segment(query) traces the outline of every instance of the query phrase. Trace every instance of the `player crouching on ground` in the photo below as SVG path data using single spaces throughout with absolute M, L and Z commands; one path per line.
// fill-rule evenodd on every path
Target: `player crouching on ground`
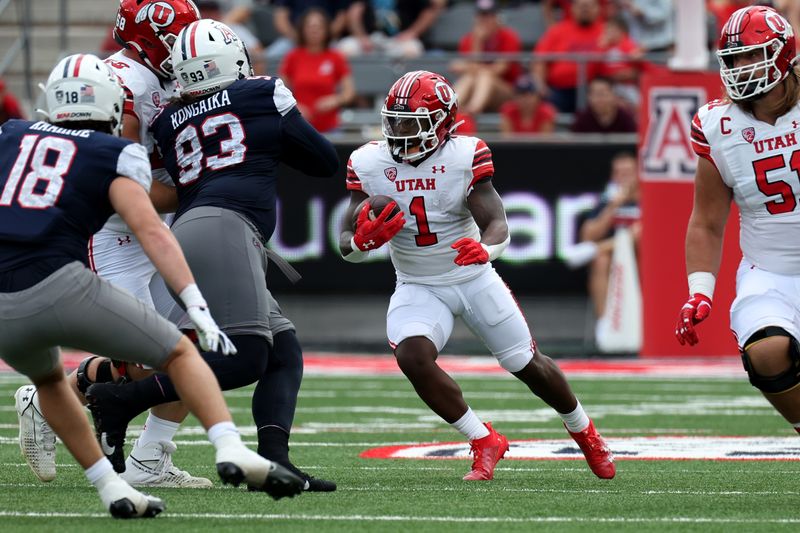
M 730 308 L 730 326 L 736 337 L 750 382 L 800 434 L 800 223 L 797 137 L 800 133 L 800 76 L 796 68 L 796 46 L 792 26 L 772 8 L 754 5 L 736 11 L 722 29 L 717 54 L 728 99 L 711 101 L 699 110 L 692 123 L 692 146 L 700 157 L 696 171 L 694 205 L 686 233 L 686 264 L 690 297 L 681 310 L 675 332 L 680 343 L 694 345 L 699 341 L 695 326 L 710 315 L 716 278 L 721 258 L 723 237 L 732 199 L 740 210 L 740 245 L 743 256 L 736 277 L 736 297 Z
M 363 206 L 354 229 L 346 225 L 340 235 L 340 251 L 347 262 L 362 262 L 370 252 L 388 242 L 398 281 L 387 312 L 387 334 L 399 366 L 419 395 L 432 410 L 470 440 L 474 463 L 465 480 L 492 480 L 495 466 L 508 450 L 508 439 L 480 420 L 468 406 L 457 383 L 435 363 L 451 332 L 457 315 L 477 334 L 503 367 L 527 385 L 531 391 L 556 410 L 597 476 L 612 479 L 616 473 L 612 454 L 579 403 L 558 366 L 538 350 L 513 295 L 491 265 L 510 241 L 503 203 L 492 184 L 494 169 L 490 149 L 480 138 L 453 135 L 458 105 L 455 92 L 444 77 L 426 70 L 406 73 L 392 86 L 381 111 L 385 141 L 369 143 L 354 151 L 348 164 L 346 185 L 352 199 L 343 220 L 352 221 L 356 207 L 369 196 L 386 195 L 396 199 L 370 220 L 368 203 Z M 397 205 L 403 212 L 389 217 Z
M 14 120 L 3 124 L 0 140 L 0 358 L 36 383 L 44 417 L 83 468 L 112 516 L 123 518 L 155 516 L 164 509 L 163 501 L 140 494 L 116 474 L 93 435 L 81 405 L 68 384 L 59 358 L 61 344 L 149 365 L 170 375 L 190 411 L 200 420 L 216 450 L 217 469 L 223 482 L 265 487 L 278 497 L 300 493 L 302 480 L 243 446 L 214 376 L 193 345 L 176 327 L 130 295 L 91 273 L 85 252 L 89 239 L 116 210 L 133 230 L 148 256 L 183 303 L 204 348 L 233 354 L 236 350 L 213 319 L 175 238 L 159 219 L 148 196 L 151 176 L 148 156 L 143 146 L 118 137 L 125 94 L 116 76 L 94 55 L 77 55 L 64 58 L 51 72 L 45 90 L 49 123 Z

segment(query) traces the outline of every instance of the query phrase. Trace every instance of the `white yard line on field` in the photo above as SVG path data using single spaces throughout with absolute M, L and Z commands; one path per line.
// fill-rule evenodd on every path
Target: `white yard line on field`
M 166 512 L 159 518 L 186 519 L 258 520 L 309 521 L 377 522 L 496 523 L 669 523 L 758 524 L 800 524 L 800 518 L 739 518 L 677 516 L 673 517 L 585 517 L 563 516 L 509 517 L 431 516 L 372 515 L 279 514 L 257 514 L 253 513 L 241 514 L 213 513 L 180 513 Z M 105 513 L 25 512 L 7 511 L 0 511 L 0 517 L 65 518 L 111 518 Z

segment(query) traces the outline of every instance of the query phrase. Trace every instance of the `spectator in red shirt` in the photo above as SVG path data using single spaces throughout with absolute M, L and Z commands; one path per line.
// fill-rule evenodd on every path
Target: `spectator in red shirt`
M 339 52 L 330 48 L 330 24 L 326 11 L 312 7 L 299 18 L 297 28 L 298 46 L 286 55 L 280 69 L 281 76 L 293 92 L 298 104 L 298 108 L 307 120 L 320 132 L 329 132 L 337 128 L 339 121 L 338 110 L 351 102 L 355 96 L 354 84 L 349 65 L 345 57 Z
M 457 134 L 462 135 L 475 135 L 477 132 L 477 126 L 475 121 L 473 117 L 462 113 L 458 113 L 456 117 L 456 123 L 459 124 L 457 130 Z
M 643 52 L 636 42 L 629 36 L 625 19 L 619 16 L 611 17 L 606 23 L 604 31 L 599 42 L 599 50 L 607 54 L 607 60 L 597 66 L 595 72 L 599 75 L 611 79 L 616 85 L 616 92 L 634 105 L 638 104 L 638 80 L 641 72 Z
M 6 90 L 6 85 L 4 80 L 0 79 L 0 125 L 11 119 L 23 119 L 25 118 L 20 105 L 15 96 Z
M 572 128 L 572 132 L 583 133 L 633 133 L 637 131 L 636 121 L 632 114 L 622 106 L 614 90 L 614 84 L 609 78 L 597 77 L 589 83 L 587 98 L 588 104 L 586 109 L 576 114 Z
M 556 109 L 550 104 L 542 99 L 541 90 L 530 76 L 524 75 L 519 78 L 516 85 L 516 95 L 512 100 L 507 102 L 500 108 L 501 118 L 501 133 L 505 136 L 510 137 L 520 133 L 552 133 L 555 129 Z
M 534 50 L 535 53 L 567 53 L 598 52 L 598 43 L 605 27 L 600 15 L 600 8 L 598 0 L 572 0 L 572 18 L 564 20 L 553 25 L 544 33 Z M 558 59 L 549 61 L 534 60 L 531 69 L 532 75 L 537 83 L 547 88 L 549 100 L 562 112 L 574 112 L 578 79 L 578 64 L 574 61 Z M 586 77 L 591 78 L 591 65 L 586 64 Z
M 571 9 L 572 0 L 542 0 L 542 8 L 543 16 L 548 27 L 560 20 L 571 18 L 572 14 Z M 606 18 L 613 10 L 613 6 L 609 6 L 609 0 L 599 0 L 601 9 L 601 17 Z M 561 13 L 556 13 L 557 10 Z
M 465 59 L 453 62 L 450 69 L 460 76 L 453 87 L 461 100 L 463 111 L 467 114 L 476 115 L 488 110 L 495 110 L 504 102 L 513 96 L 513 87 L 522 70 L 517 62 L 505 60 L 477 61 Z M 476 14 L 472 30 L 462 38 L 459 47 L 459 53 L 464 56 L 483 53 L 518 53 L 522 51 L 520 38 L 514 30 L 501 24 L 497 12 L 497 7 L 493 0 L 478 0 L 476 4 Z

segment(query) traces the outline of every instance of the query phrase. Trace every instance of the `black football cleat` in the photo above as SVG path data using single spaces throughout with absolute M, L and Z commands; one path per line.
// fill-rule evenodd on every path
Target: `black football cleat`
M 86 391 L 87 405 L 92 414 L 97 438 L 103 452 L 110 462 L 116 472 L 121 473 L 126 470 L 124 448 L 126 432 L 129 423 L 138 413 L 132 412 L 125 401 L 116 394 L 119 386 L 113 383 L 97 383 L 90 386 Z
M 293 497 L 303 492 L 304 480 L 279 464 L 264 458 L 243 446 L 231 448 L 218 449 L 216 459 L 217 471 L 223 483 L 238 486 L 243 482 L 247 484 L 249 490 L 265 492 L 276 500 L 286 497 Z
M 282 466 L 303 480 L 303 492 L 331 492 L 336 491 L 337 487 L 336 483 L 332 481 L 317 478 L 301 470 L 290 462 L 279 462 Z M 257 490 L 255 489 L 249 488 L 251 490 Z

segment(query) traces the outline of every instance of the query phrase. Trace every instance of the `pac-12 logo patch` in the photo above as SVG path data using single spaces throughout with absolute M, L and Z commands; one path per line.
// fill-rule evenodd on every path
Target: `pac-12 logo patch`
M 742 130 L 742 135 L 745 140 L 749 143 L 753 142 L 755 138 L 755 131 L 754 127 L 749 127 Z
M 397 177 L 397 168 L 395 167 L 389 167 L 384 170 L 385 175 L 390 181 L 394 182 Z

